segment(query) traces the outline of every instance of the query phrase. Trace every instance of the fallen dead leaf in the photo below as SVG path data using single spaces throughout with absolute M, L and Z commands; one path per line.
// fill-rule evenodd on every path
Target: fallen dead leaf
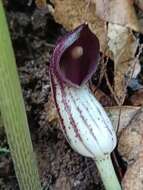
M 114 90 L 117 97 L 119 101 L 119 104 L 122 105 L 126 96 L 127 85 L 128 81 L 133 75 L 136 63 L 137 65 L 138 63 L 138 61 L 136 57 L 135 59 L 135 54 L 137 50 L 138 44 L 138 40 L 134 37 L 132 33 L 129 29 L 122 26 L 116 25 L 118 24 L 113 24 L 109 23 L 108 26 L 108 39 L 109 37 L 108 45 L 110 50 L 113 54 L 114 66 Z
M 48 104 L 47 102 L 44 106 L 44 110 L 47 114 L 47 119 L 46 120 L 50 123 L 54 122 L 58 122 L 58 116 L 54 102 L 54 101 L 51 95 L 49 95 L 49 97 Z
M 125 159 L 128 163 L 133 161 L 137 159 L 137 156 L 139 152 L 142 147 L 141 141 L 142 143 L 143 141 L 143 108 L 140 108 L 132 118 L 126 127 L 126 128 L 123 129 L 119 138 L 118 149 L 123 159 Z
M 126 172 L 122 182 L 122 186 L 124 190 L 142 190 L 143 188 L 143 142 L 140 144 L 141 150 L 139 150 L 137 160 L 136 158 L 135 162 L 130 165 L 128 165 L 128 168 Z
M 118 131 L 118 136 L 124 128 L 126 128 L 130 121 L 140 108 L 141 107 L 127 106 L 114 106 L 112 107 L 106 107 L 105 109 L 112 122 L 113 125 L 116 131 Z
M 128 163 L 127 170 L 124 177 L 122 181 L 122 186 L 124 190 L 130 190 L 134 189 L 135 190 L 139 190 L 143 189 L 143 182 L 142 184 L 143 178 L 143 108 L 140 108 L 132 118 L 131 120 L 126 127 L 122 131 L 119 138 L 118 149 L 119 152 L 123 159 Z
M 134 9 L 133 3 L 132 3 L 128 0 L 105 0 L 107 1 L 99 0 L 95 0 L 96 4 L 96 13 L 101 19 L 105 21 L 113 24 L 117 24 L 136 31 L 140 31 L 138 20 Z
M 52 2 L 54 5 L 55 10 L 53 14 L 54 17 L 56 21 L 57 22 L 61 24 L 68 30 L 72 30 L 85 21 L 85 19 L 91 29 L 97 36 L 99 38 L 101 51 L 104 52 L 107 47 L 106 39 L 107 34 L 106 27 L 106 22 L 102 20 L 98 17 L 96 15 L 96 8 L 94 3 L 90 4 L 87 11 L 87 15 L 86 13 L 87 1 L 83 0 L 60 0 L 53 0 Z M 84 14 L 87 17 L 85 18 L 84 18 Z
M 99 89 L 98 88 L 97 90 L 95 85 L 91 85 L 91 89 L 95 96 L 98 101 L 105 107 L 109 106 L 108 107 L 115 105 L 115 103 L 113 99 L 109 97 L 109 96 Z
M 137 91 L 130 97 L 130 101 L 133 106 L 139 106 L 143 105 L 143 89 L 141 89 Z

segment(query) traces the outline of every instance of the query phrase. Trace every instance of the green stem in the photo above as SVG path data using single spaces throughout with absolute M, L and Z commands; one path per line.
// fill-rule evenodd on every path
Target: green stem
M 0 0 L 0 109 L 1 115 L 5 129 L 10 150 L 14 165 L 15 170 L 19 185 L 21 190 L 40 190 L 41 188 L 38 172 L 37 165 L 36 167 L 35 157 L 32 144 L 28 126 L 24 103 L 18 76 L 14 54 L 7 25 L 6 18 L 5 19 L 4 9 L 2 5 L 2 0 Z
M 100 174 L 104 185 L 106 190 L 122 190 L 121 185 L 120 185 L 114 170 L 113 165 L 111 160 L 110 155 L 101 160 L 97 160 L 95 161 Z

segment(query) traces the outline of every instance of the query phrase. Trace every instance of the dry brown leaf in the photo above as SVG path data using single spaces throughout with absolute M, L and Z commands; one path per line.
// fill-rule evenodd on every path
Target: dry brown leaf
M 143 141 L 141 145 L 140 143 L 141 149 L 138 154 L 138 158 L 137 159 L 133 164 L 129 165 L 122 182 L 122 186 L 124 190 L 142 190 L 143 188 Z
M 141 89 L 137 91 L 131 96 L 130 101 L 133 106 L 139 106 L 143 105 L 143 89 Z
M 47 102 L 44 106 L 45 109 L 44 110 L 47 114 L 47 119 L 46 120 L 50 123 L 54 122 L 58 122 L 58 116 L 55 105 L 53 99 L 51 95 L 49 95 L 49 97 L 48 104 Z
M 139 152 L 142 147 L 143 137 L 143 108 L 140 108 L 135 115 L 129 123 L 124 130 L 123 129 L 119 138 L 119 140 L 118 149 L 121 155 L 127 162 L 131 162 L 137 158 Z
M 135 38 L 132 33 L 129 29 L 119 25 L 110 23 L 108 26 L 108 39 L 109 37 L 108 45 L 110 50 L 113 54 L 114 66 L 114 87 L 115 93 L 118 99 L 119 99 L 120 105 L 122 105 L 124 101 L 126 95 L 126 91 L 127 83 L 126 79 L 130 79 L 133 73 L 133 71 L 138 60 L 135 58 L 135 54 L 138 46 L 138 42 Z
M 84 16 L 86 13 L 87 1 L 83 0 L 54 0 L 53 2 L 55 9 L 53 15 L 56 21 L 61 24 L 68 30 L 72 30 L 79 25 L 84 22 Z M 95 12 L 96 10 L 95 4 L 90 4 L 87 11 L 87 16 L 86 20 L 89 25 L 89 26 L 94 33 L 96 34 L 99 39 L 101 48 L 101 51 L 104 52 L 106 48 L 106 38 L 107 34 L 106 29 L 106 22 L 105 22 L 97 17 Z
M 113 100 L 102 91 L 100 90 L 96 90 L 94 94 L 95 94 L 95 97 L 99 100 L 102 105 L 106 107 L 109 106 L 113 106 L 115 103 Z
M 130 121 L 140 108 L 141 107 L 127 106 L 114 106 L 112 107 L 106 107 L 105 109 L 112 122 L 113 125 L 116 131 L 118 130 L 118 136 L 121 133 L 122 129 L 126 128 L 126 127 L 129 123 Z
M 131 29 L 136 31 L 140 31 L 139 26 L 139 25 L 135 11 L 133 5 L 134 4 L 130 2 L 132 1 L 126 0 L 95 0 L 96 4 L 96 14 L 102 19 L 107 22 L 116 24 L 127 27 Z
M 142 108 L 138 110 L 135 115 L 129 123 L 124 130 L 122 130 L 119 140 L 118 146 L 118 150 L 120 153 L 123 159 L 127 161 L 128 165 L 127 170 L 123 179 L 122 184 L 124 190 L 130 190 L 134 189 L 135 190 L 139 190 L 143 189 L 143 182 L 142 184 L 143 178 L 143 108 Z
M 94 85 L 91 85 L 90 87 L 97 100 L 105 107 L 108 107 L 106 106 L 110 107 L 114 105 L 115 105 L 115 103 L 111 97 L 110 97 L 102 91 L 100 89 L 96 89 L 98 88 Z

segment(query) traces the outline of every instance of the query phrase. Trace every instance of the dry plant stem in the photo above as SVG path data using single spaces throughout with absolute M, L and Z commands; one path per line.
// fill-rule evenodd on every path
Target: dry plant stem
M 101 62 L 100 60 L 99 65 L 101 65 L 101 74 L 100 74 L 98 83 L 96 88 L 94 92 L 94 94 L 96 90 L 97 90 L 101 83 L 103 78 L 106 71 L 106 67 L 108 62 L 108 58 L 104 63 L 104 56 L 102 56 L 101 58 Z
M 117 105 L 121 106 L 123 104 L 120 104 L 120 100 L 119 102 L 118 98 L 115 93 L 110 83 L 106 72 L 105 73 L 105 77 L 107 84 L 108 87 L 113 96 L 115 101 L 116 101 Z
M 106 155 L 108 156 L 105 156 L 105 158 L 101 160 L 95 160 L 96 165 L 101 176 L 104 186 L 106 190 L 122 190 L 121 187 L 121 185 L 119 183 L 114 169 L 113 166 L 110 155 Z
M 2 1 L 0 0 L 0 109 L 1 115 L 5 129 L 11 153 L 12 158 L 14 163 L 14 166 L 20 189 L 21 190 L 40 190 L 41 188 L 38 172 L 35 160 L 35 156 L 33 152 L 33 149 L 29 131 L 27 119 L 22 95 L 18 76 L 16 68 L 14 53 L 12 47 L 9 33 L 7 25 L 3 7 L 2 5 Z

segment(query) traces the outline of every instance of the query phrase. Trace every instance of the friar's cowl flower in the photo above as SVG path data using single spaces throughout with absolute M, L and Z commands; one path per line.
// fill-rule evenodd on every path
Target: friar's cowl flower
M 90 79 L 92 75 L 95 71 L 97 66 L 97 64 L 99 57 L 99 42 L 96 36 L 89 30 L 88 25 L 84 24 L 77 28 L 72 32 L 68 34 L 64 37 L 59 40 L 55 49 L 52 57 L 51 66 L 52 72 L 54 72 L 57 78 L 62 82 L 67 82 L 67 84 L 69 84 L 73 86 L 80 86 L 85 83 Z
M 90 30 L 87 24 L 82 24 L 73 31 L 68 34 L 64 37 L 58 40 L 57 44 L 54 50 L 51 60 L 50 69 L 51 85 L 54 99 L 57 110 L 59 117 L 62 129 L 67 140 L 71 146 L 74 150 L 82 155 L 95 159 L 98 168 L 103 178 L 107 177 L 103 181 L 106 189 L 115 190 L 120 190 L 120 186 L 116 178 L 110 158 L 110 154 L 116 146 L 116 136 L 114 130 L 110 121 L 106 113 L 100 103 L 96 99 L 90 90 L 87 83 L 88 81 L 96 70 L 99 59 L 99 42 L 96 36 Z M 113 177 L 114 185 L 113 183 L 109 185 L 108 179 Z M 113 174 L 108 174 L 107 170 L 113 172 Z

